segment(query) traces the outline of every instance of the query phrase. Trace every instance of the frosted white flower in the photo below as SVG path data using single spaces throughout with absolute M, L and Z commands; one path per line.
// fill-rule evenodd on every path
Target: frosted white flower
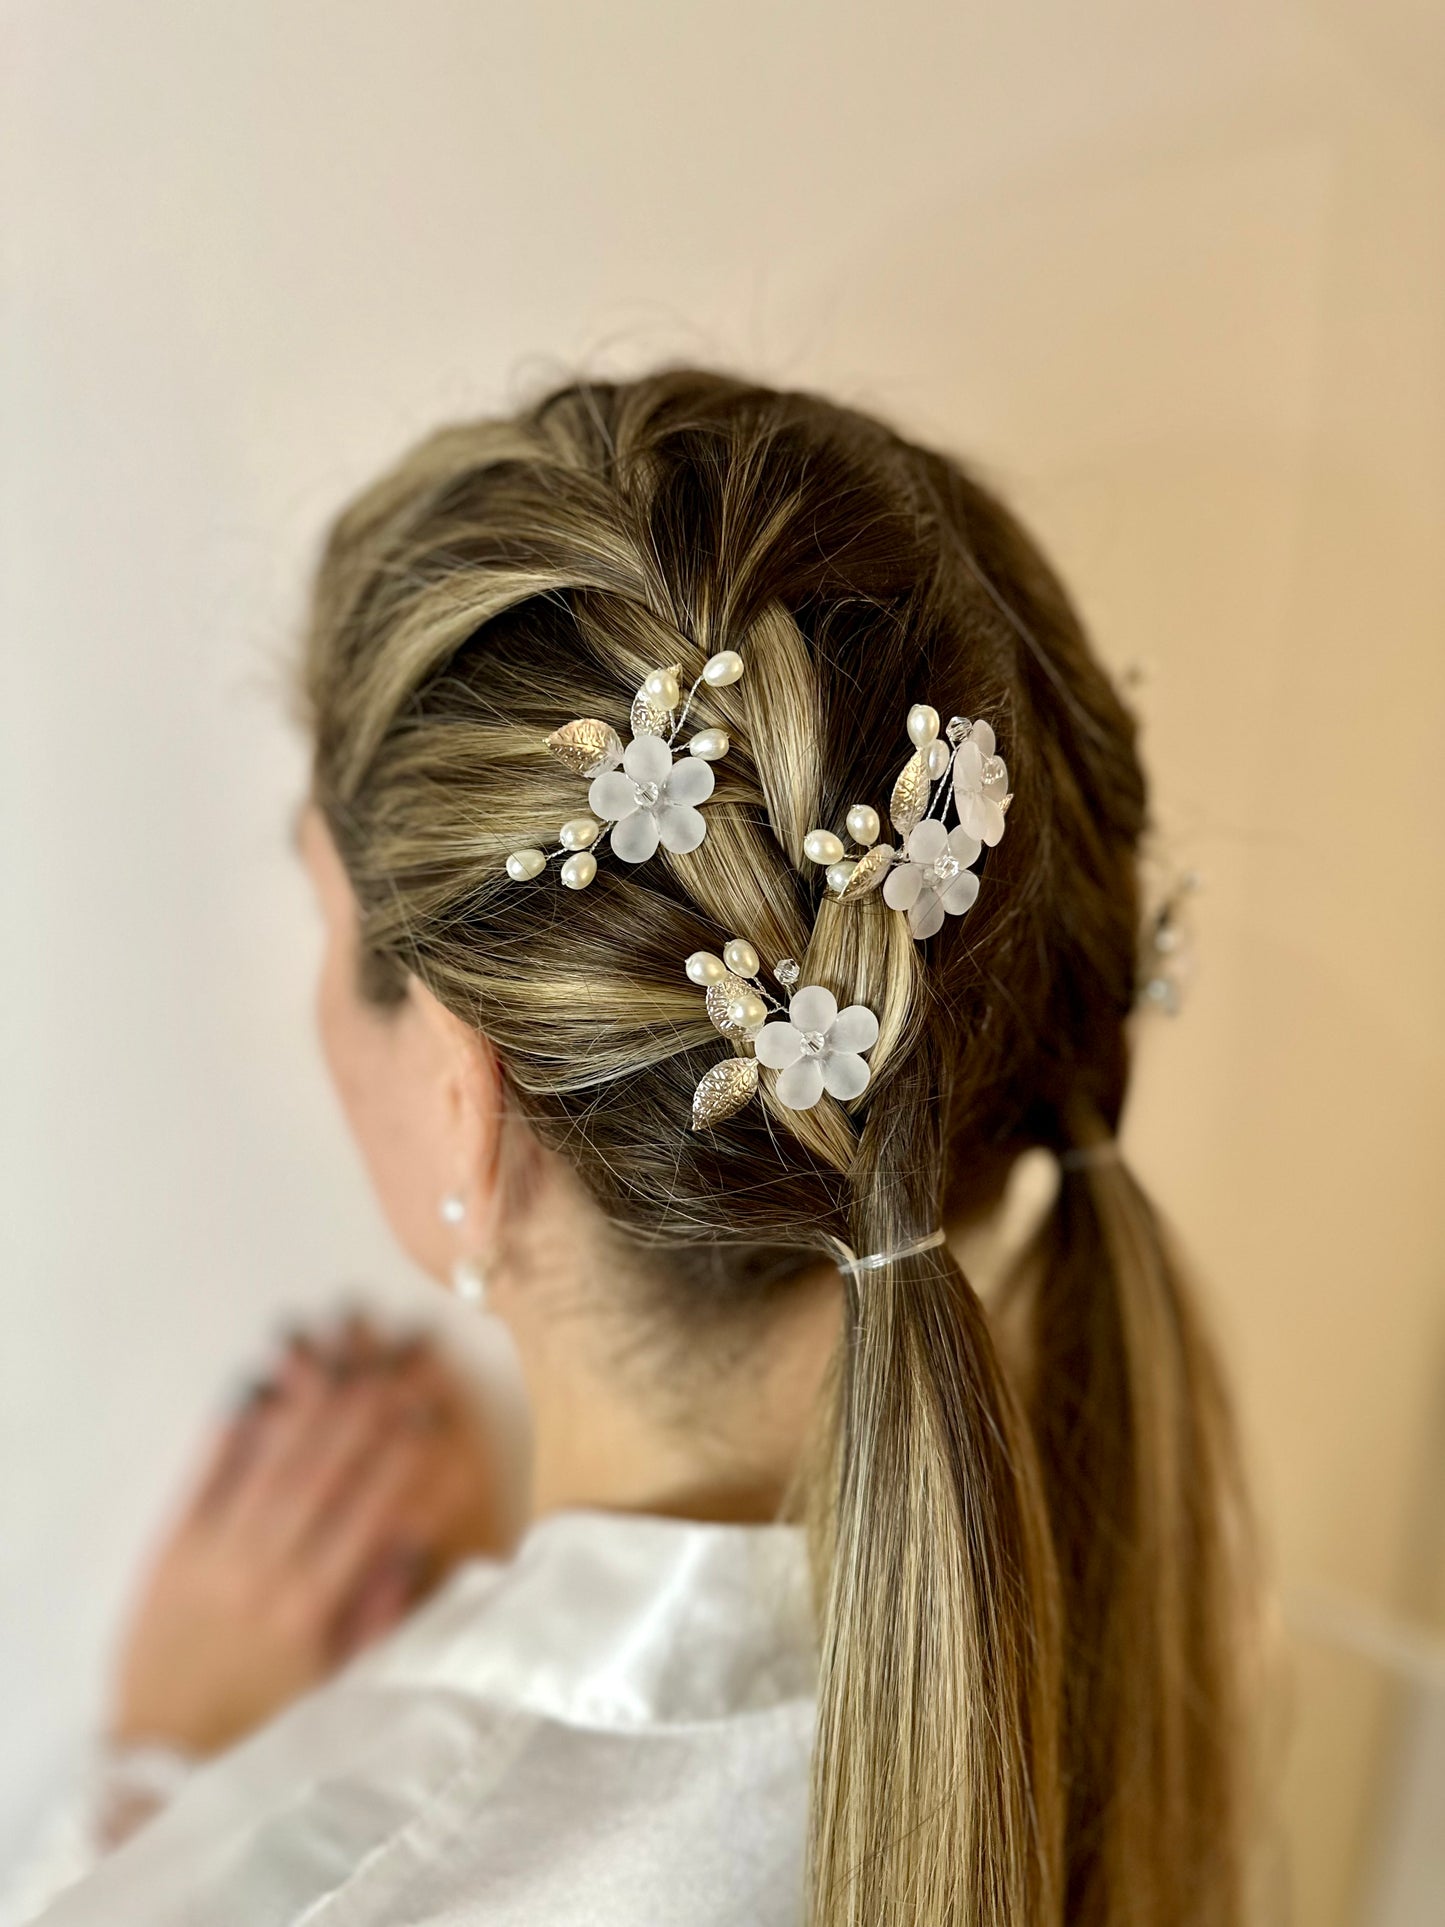
M 706 822 L 697 806 L 711 796 L 716 778 L 708 761 L 687 755 L 675 761 L 667 743 L 657 735 L 634 736 L 623 755 L 621 768 L 605 771 L 594 778 L 589 790 L 589 807 L 595 816 L 611 823 L 610 848 L 623 860 L 635 864 L 651 858 L 659 844 L 674 854 L 695 850 L 706 836 Z
M 1008 771 L 1003 759 L 997 756 L 995 735 L 988 722 L 973 721 L 969 736 L 960 745 L 955 755 L 953 779 L 955 801 L 960 825 L 971 836 L 991 848 L 1001 840 L 1005 825 L 1004 800 L 1008 792 Z
M 807 986 L 791 997 L 788 1019 L 768 1023 L 757 1035 L 754 1046 L 758 1062 L 779 1072 L 775 1092 L 782 1105 L 799 1111 L 814 1107 L 825 1090 L 840 1101 L 857 1097 L 868 1087 L 871 1071 L 860 1053 L 870 1050 L 880 1033 L 875 1013 L 859 1003 L 839 1011 L 834 995 L 821 986 Z
M 883 885 L 884 900 L 891 908 L 907 912 L 910 933 L 920 941 L 938 932 L 947 915 L 962 915 L 978 896 L 979 879 L 969 866 L 981 855 L 981 841 L 961 825 L 948 832 L 940 821 L 931 817 L 915 826 L 904 845 L 904 861 L 894 864 Z

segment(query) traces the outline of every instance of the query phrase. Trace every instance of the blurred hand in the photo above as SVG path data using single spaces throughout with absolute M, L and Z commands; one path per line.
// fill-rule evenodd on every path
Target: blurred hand
M 259 1387 L 215 1439 L 191 1498 L 152 1567 L 123 1646 L 110 1734 L 120 1743 L 161 1742 L 204 1756 L 232 1744 L 398 1622 L 459 1558 L 496 1546 L 494 1485 L 485 1436 L 468 1387 L 427 1341 L 387 1344 L 364 1319 L 352 1317 L 338 1333 L 294 1337 L 277 1372 Z

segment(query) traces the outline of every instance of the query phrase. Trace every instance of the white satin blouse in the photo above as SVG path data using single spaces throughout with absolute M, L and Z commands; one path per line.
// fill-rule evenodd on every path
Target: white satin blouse
M 801 1919 L 806 1783 L 814 1717 L 815 1659 L 802 1532 L 798 1527 L 715 1525 L 579 1509 L 551 1514 L 532 1527 L 510 1563 L 471 1562 L 397 1632 L 239 1747 L 189 1776 L 168 1806 L 41 1916 L 47 1927 L 580 1927 L 792 1927 Z

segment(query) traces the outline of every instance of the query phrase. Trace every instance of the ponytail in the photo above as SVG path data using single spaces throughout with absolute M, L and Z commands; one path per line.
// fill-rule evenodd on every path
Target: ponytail
M 1234 1927 L 1245 1911 L 1244 1775 L 1240 1770 L 1246 1618 L 1240 1610 L 1248 1574 L 1248 1524 L 1229 1405 L 1213 1349 L 1182 1280 L 1176 1256 L 1149 1200 L 1096 1122 L 1082 1150 L 1064 1156 L 1056 1200 L 1006 1288 L 1003 1310 L 1023 1322 L 1026 1401 L 1048 1506 L 1063 1606 L 1064 1772 L 1067 1793 L 1065 1917 L 1071 1927 Z
M 945 1247 L 902 1257 L 849 1283 L 845 1334 L 834 1385 L 827 1487 L 820 1490 L 826 1575 L 810 1865 L 813 1927 L 1052 1927 L 1061 1920 L 1063 1809 L 1058 1766 L 1059 1612 L 1044 1493 L 1022 1409 L 1002 1370 L 981 1303 Z M 900 1243 L 894 1210 L 862 1212 L 867 1252 Z

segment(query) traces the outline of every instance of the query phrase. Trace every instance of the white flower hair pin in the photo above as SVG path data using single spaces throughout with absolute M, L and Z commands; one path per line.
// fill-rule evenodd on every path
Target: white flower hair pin
M 1012 796 L 1005 762 L 997 755 L 995 734 L 988 722 L 954 716 L 942 731 L 938 711 L 920 703 L 909 710 L 906 728 L 915 748 L 893 787 L 888 814 L 901 847 L 878 843 L 882 827 L 877 810 L 856 804 L 846 813 L 847 834 L 861 849 L 849 856 L 842 838 L 824 828 L 810 831 L 803 842 L 806 856 L 826 869 L 828 886 L 840 900 L 856 900 L 882 886 L 885 903 L 906 915 L 911 935 L 920 942 L 938 932 L 948 915 L 964 915 L 978 896 L 979 879 L 972 867 L 984 848 L 1000 841 Z M 951 830 L 946 823 L 950 803 L 957 821 Z
M 876 1043 L 880 1029 L 874 1012 L 860 1003 L 840 1010 L 833 994 L 818 984 L 795 989 L 801 972 L 794 959 L 780 960 L 771 975 L 790 996 L 786 1007 L 761 985 L 759 952 L 746 940 L 733 938 L 720 956 L 700 950 L 686 960 L 688 979 L 705 989 L 707 1012 L 717 1031 L 753 1053 L 739 1055 L 712 1066 L 699 1081 L 692 1104 L 692 1129 L 701 1130 L 723 1122 L 745 1106 L 759 1090 L 760 1067 L 775 1072 L 774 1095 L 787 1109 L 806 1110 L 815 1106 L 825 1092 L 843 1101 L 862 1095 L 872 1075 L 863 1055 Z
M 726 755 L 730 746 L 727 731 L 713 726 L 693 733 L 683 755 L 674 748 L 699 686 L 724 687 L 737 682 L 744 672 L 743 658 L 734 650 L 712 653 L 683 701 L 677 665 L 651 672 L 637 691 L 631 707 L 631 740 L 625 749 L 615 728 L 594 718 L 577 718 L 547 737 L 546 746 L 572 774 L 591 779 L 587 802 L 591 813 L 570 819 L 560 827 L 558 849 L 520 848 L 506 858 L 506 872 L 515 882 L 536 878 L 553 855 L 563 857 L 560 874 L 564 886 L 578 891 L 592 883 L 597 871 L 597 853 L 604 837 L 617 857 L 632 864 L 648 860 L 660 846 L 677 855 L 695 850 L 705 839 L 707 824 L 698 806 L 711 796 L 715 780 L 711 764 Z

